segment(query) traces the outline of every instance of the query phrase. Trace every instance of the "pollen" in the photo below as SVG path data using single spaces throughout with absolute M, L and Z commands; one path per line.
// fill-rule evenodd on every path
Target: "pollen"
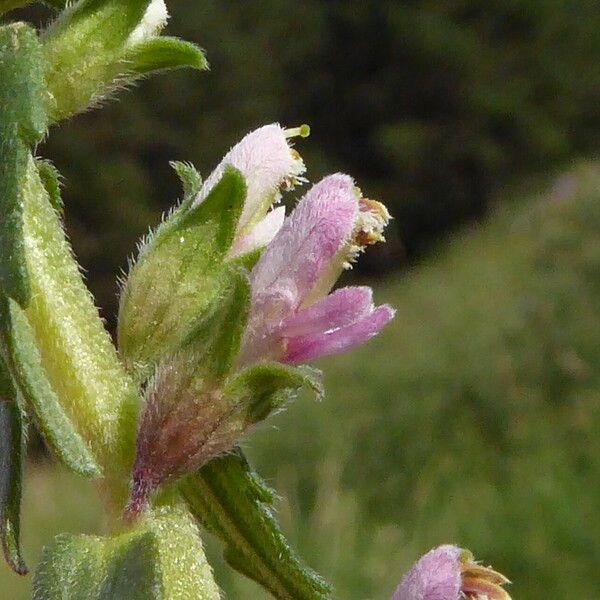
M 344 269 L 351 269 L 352 265 L 367 246 L 386 241 L 383 233 L 391 217 L 385 205 L 380 202 L 370 199 L 361 197 L 359 200 L 359 210 L 348 251 L 347 259 L 344 264 Z M 361 193 L 358 189 L 356 193 Z

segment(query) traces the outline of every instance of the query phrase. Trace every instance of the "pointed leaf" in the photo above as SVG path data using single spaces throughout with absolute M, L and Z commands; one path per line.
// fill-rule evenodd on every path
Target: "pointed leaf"
M 184 206 L 158 227 L 155 233 L 141 250 L 138 261 L 132 268 L 123 290 L 119 315 L 118 339 L 121 352 L 130 367 L 147 370 L 163 356 L 174 353 L 222 287 L 222 278 L 226 276 L 224 258 L 233 241 L 236 227 L 243 204 L 246 190 L 243 178 L 237 169 L 229 168 L 204 202 L 188 208 Z
M 33 294 L 26 312 L 27 322 L 31 327 L 45 377 L 65 413 L 106 473 L 120 470 L 123 475 L 128 471 L 135 441 L 135 427 L 138 405 L 138 390 L 121 365 L 114 346 L 99 316 L 65 236 L 59 214 L 53 207 L 48 193 L 41 180 L 36 161 L 30 156 L 23 188 L 24 212 L 24 235 L 27 266 Z
M 23 575 L 28 571 L 21 554 L 20 541 L 20 519 L 22 467 L 22 462 L 24 454 L 24 428 L 20 409 L 17 402 L 17 392 L 10 378 L 7 367 L 2 357 L 0 357 L 0 511 L 0 536 L 6 561 L 16 573 Z
M 274 495 L 250 468 L 240 450 L 233 454 L 214 459 L 180 484 L 180 488 L 194 515 L 210 531 L 219 537 L 225 544 L 224 556 L 231 566 L 263 586 L 280 600 L 323 600 L 330 597 L 330 588 L 317 574 L 302 564 L 285 539 L 273 515 L 271 503 Z
M 294 367 L 277 363 L 266 362 L 251 366 L 241 371 L 228 381 L 223 394 L 232 401 L 246 406 L 246 418 L 248 424 L 253 424 L 265 419 L 268 415 L 284 406 L 303 385 L 314 391 L 317 396 L 321 397 L 323 393 L 320 377 L 320 372 L 309 367 Z
M 209 66 L 203 50 L 193 43 L 176 38 L 162 36 L 152 38 L 137 44 L 130 49 L 125 57 L 125 61 L 129 63 L 132 71 L 141 74 L 149 73 L 154 71 L 189 67 L 204 71 Z
M 18 137 L 28 144 L 32 144 L 40 140 L 46 132 L 48 121 L 46 110 L 48 98 L 44 76 L 46 65 L 42 49 L 35 29 L 24 23 L 14 23 L 0 28 L 0 82 L 0 109 L 1 113 L 0 126 L 3 130 L 9 125 L 16 124 Z
M 31 327 L 24 312 L 13 300 L 4 298 L 1 302 L 0 315 L 0 322 L 8 356 L 8 365 L 26 400 L 29 405 L 33 416 L 48 444 L 64 464 L 77 473 L 86 476 L 99 476 L 100 470 L 91 452 L 64 411 L 44 371 Z
M 185 502 L 178 498 L 169 498 L 168 502 L 152 511 L 148 519 L 147 526 L 155 535 L 158 554 L 158 560 L 165 600 L 221 600 L 221 594 L 213 578 L 212 570 L 206 559 L 198 527 Z
M 30 292 L 30 286 L 26 267 L 23 234 L 23 210 L 22 183 L 26 176 L 28 146 L 42 138 L 47 126 L 45 108 L 46 94 L 44 84 L 44 63 L 40 45 L 35 30 L 22 23 L 16 23 L 8 26 L 0 27 L 0 133 L 0 215 L 0 249 L 0 289 L 24 306 L 28 303 Z

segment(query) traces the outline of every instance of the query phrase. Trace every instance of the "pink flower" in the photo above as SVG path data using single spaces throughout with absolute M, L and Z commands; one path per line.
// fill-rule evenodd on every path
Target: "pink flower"
M 252 309 L 242 353 L 242 364 L 267 359 L 293 364 L 340 352 L 364 342 L 380 331 L 394 316 L 394 310 L 387 305 L 374 307 L 370 287 L 349 287 L 329 292 L 343 269 L 348 268 L 365 246 L 383 239 L 382 232 L 390 217 L 382 204 L 361 197 L 352 178 L 346 175 L 337 174 L 327 177 L 313 187 L 299 203 L 266 250 L 252 272 Z
M 473 600 L 510 600 L 510 596 L 501 586 L 509 582 L 506 577 L 488 567 L 484 567 L 475 562 L 471 553 L 456 546 L 450 545 L 443 545 L 432 550 L 420 558 L 405 576 L 393 595 L 392 600 L 458 600 L 469 597 Z

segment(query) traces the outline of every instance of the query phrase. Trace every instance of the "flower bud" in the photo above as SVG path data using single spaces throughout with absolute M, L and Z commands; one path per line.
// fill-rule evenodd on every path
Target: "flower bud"
M 230 253 L 233 257 L 267 245 L 283 224 L 284 208 L 276 209 L 267 214 L 268 210 L 281 199 L 281 190 L 287 191 L 304 181 L 305 165 L 300 155 L 289 144 L 289 139 L 298 136 L 306 137 L 309 133 L 308 125 L 286 131 L 278 124 L 271 124 L 259 128 L 248 134 L 228 152 L 206 181 L 194 201 L 195 205 L 202 203 L 222 176 L 225 168 L 231 166 L 239 170 L 246 182 L 247 194 L 237 228 L 237 236 Z
M 452 545 L 443 545 L 432 550 L 419 559 L 405 576 L 393 595 L 392 600 L 459 600 L 466 598 L 473 600 L 510 600 L 510 595 L 501 587 L 509 582 L 507 578 L 489 567 L 484 567 L 474 561 L 472 554 L 468 551 Z
M 164 0 L 81 0 L 66 8 L 43 34 L 44 51 L 48 62 L 47 82 L 52 98 L 49 108 L 51 119 L 57 121 L 95 105 L 116 90 L 123 87 L 145 73 L 155 70 L 188 66 L 201 69 L 206 68 L 206 61 L 200 49 L 189 43 L 172 38 L 157 38 L 169 18 Z

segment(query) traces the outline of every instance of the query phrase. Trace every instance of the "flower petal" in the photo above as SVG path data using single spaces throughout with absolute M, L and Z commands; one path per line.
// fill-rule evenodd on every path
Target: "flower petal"
M 352 324 L 329 332 L 293 337 L 287 340 L 287 346 L 282 362 L 293 364 L 304 362 L 319 357 L 339 353 L 359 344 L 363 343 L 375 335 L 393 318 L 395 312 L 389 305 L 384 305 L 377 308 L 361 319 Z
M 167 23 L 169 16 L 164 0 L 152 0 L 148 6 L 140 22 L 129 35 L 128 44 L 131 45 L 141 42 L 151 37 L 158 35 Z
M 270 211 L 264 218 L 251 228 L 247 234 L 240 237 L 235 240 L 229 252 L 229 256 L 233 257 L 248 253 L 259 248 L 267 246 L 272 240 L 283 225 L 285 217 L 285 208 L 281 206 Z
M 320 277 L 326 271 L 332 260 L 351 235 L 358 210 L 358 199 L 353 179 L 347 175 L 337 174 L 327 177 L 312 187 L 297 206 L 266 250 L 252 272 L 253 297 L 257 298 L 264 295 L 269 295 L 272 287 L 281 286 L 282 279 L 288 281 L 296 296 L 295 308 L 299 306 L 315 285 Z
M 461 596 L 461 579 L 460 562 L 461 549 L 451 545 L 444 545 L 432 550 L 420 558 L 405 576 L 393 595 L 392 600 L 458 600 Z
M 373 312 L 372 291 L 369 287 L 345 287 L 335 291 L 323 299 L 300 311 L 296 314 L 283 320 L 281 324 L 281 335 L 287 338 L 317 333 L 321 333 L 353 324 L 367 314 Z
M 194 203 L 196 205 L 202 202 L 220 179 L 227 165 L 231 165 L 241 172 L 247 184 L 247 197 L 237 229 L 242 229 L 254 219 L 260 219 L 277 198 L 280 186 L 287 180 L 300 175 L 304 170 L 303 162 L 294 154 L 289 146 L 285 131 L 279 124 L 270 124 L 255 130 L 247 135 L 227 153 L 220 163 L 206 180 Z

